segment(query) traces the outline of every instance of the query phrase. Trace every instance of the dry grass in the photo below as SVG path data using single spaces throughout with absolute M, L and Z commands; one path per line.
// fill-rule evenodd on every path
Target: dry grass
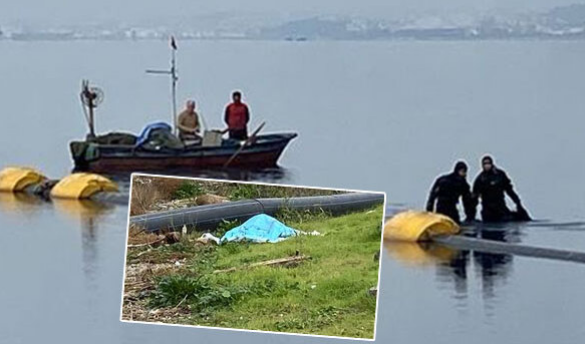
M 217 181 L 202 181 L 160 177 L 138 176 L 133 178 L 130 213 L 131 216 L 140 215 L 151 212 L 197 205 L 218 203 L 230 200 L 232 201 L 245 199 L 264 198 L 285 198 L 309 196 L 318 196 L 345 193 L 341 191 L 279 186 L 273 185 L 262 185 Z
M 129 229 L 127 245 L 137 245 L 149 243 L 155 241 L 160 237 L 158 235 L 150 232 L 145 231 L 133 225 L 131 225 Z
M 123 320 L 137 321 L 172 322 L 181 319 L 181 314 L 190 315 L 188 309 L 173 307 L 163 308 L 155 310 L 149 309 L 144 296 L 149 295 L 155 288 L 157 279 L 170 273 L 176 273 L 183 270 L 172 263 L 141 263 L 141 264 L 126 265 L 126 275 L 124 291 L 124 305 Z
M 290 198 L 295 197 L 318 196 L 346 193 L 343 191 L 317 189 L 294 187 L 289 187 L 274 185 L 252 184 L 248 184 L 229 182 L 216 182 L 212 181 L 198 182 L 194 181 L 191 183 L 198 183 L 202 189 L 209 193 L 226 197 L 232 200 L 258 198 Z
M 126 274 L 124 282 L 123 320 L 174 323 L 180 323 L 192 313 L 189 305 L 181 302 L 165 307 L 159 307 L 154 309 L 149 305 L 151 293 L 155 290 L 161 278 L 165 276 L 177 274 L 193 274 L 192 267 L 188 262 L 195 257 L 199 257 L 206 251 L 212 248 L 197 241 L 196 237 L 200 234 L 182 236 L 180 241 L 173 244 L 163 242 L 153 246 L 149 245 L 141 246 L 141 244 L 148 244 L 161 237 L 132 226 L 129 231 L 128 245 L 138 245 L 134 247 L 129 246 L 125 270 Z
M 156 202 L 171 200 L 173 195 L 185 180 L 169 178 L 137 176 L 133 178 L 131 206 L 130 215 L 132 216 L 144 214 L 150 211 Z

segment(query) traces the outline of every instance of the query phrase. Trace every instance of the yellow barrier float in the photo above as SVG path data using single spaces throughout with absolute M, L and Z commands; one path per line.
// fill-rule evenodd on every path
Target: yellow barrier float
M 47 179 L 46 177 L 39 172 L 31 168 L 9 167 L 0 171 L 0 192 L 21 192 L 30 186 L 38 184 Z
M 446 216 L 439 214 L 429 212 L 411 211 L 406 211 L 396 215 L 387 221 L 384 227 L 384 239 L 392 241 L 414 242 L 429 241 L 435 236 L 444 235 L 453 235 L 459 233 L 460 228 L 453 220 Z
M 118 187 L 114 182 L 107 178 L 99 175 L 87 173 L 75 173 L 66 177 L 65 177 L 55 185 L 50 194 L 52 198 L 77 199 L 86 199 L 100 192 L 114 192 L 118 191 Z

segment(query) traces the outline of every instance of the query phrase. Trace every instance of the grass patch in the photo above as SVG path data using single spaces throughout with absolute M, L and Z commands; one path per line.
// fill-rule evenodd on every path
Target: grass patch
M 193 198 L 201 195 L 205 193 L 201 183 L 197 182 L 184 180 L 179 186 L 173 193 L 173 199 L 182 199 Z
M 180 179 L 156 177 L 137 176 L 132 179 L 132 190 L 130 210 L 130 216 L 140 215 L 148 212 L 156 202 L 158 202 L 172 199 L 175 192 L 184 181 Z
M 183 302 L 191 306 L 190 309 L 200 316 L 205 316 L 210 312 L 218 308 L 226 308 L 249 291 L 245 287 L 239 286 L 219 286 L 210 281 L 209 275 L 201 275 L 197 277 L 193 277 L 188 275 L 171 275 L 162 277 L 159 281 L 156 290 L 152 294 L 150 302 L 150 307 L 168 307 L 175 306 Z
M 157 278 L 147 303 L 150 308 L 173 308 L 180 304 L 188 310 L 186 315 L 177 321 L 187 324 L 274 331 L 368 338 L 373 338 L 376 299 L 368 294 L 368 289 L 377 285 L 379 261 L 373 258 L 380 246 L 383 207 L 379 206 L 369 210 L 338 217 L 332 217 L 326 214 L 283 214 L 286 225 L 309 232 L 317 230 L 324 236 L 300 236 L 275 244 L 230 243 L 220 246 L 194 247 L 187 239 L 177 244 L 158 248 L 138 257 L 129 251 L 128 259 L 166 262 L 176 258 L 179 253 L 186 262 L 186 267 Z M 213 270 L 238 268 L 251 263 L 297 255 L 311 255 L 312 259 L 291 267 L 259 267 L 214 275 Z M 223 232 L 236 224 L 224 224 Z
M 344 191 L 328 190 L 270 185 L 249 184 L 214 181 L 201 181 L 149 176 L 135 176 L 132 181 L 131 216 L 140 215 L 153 211 L 157 211 L 157 205 L 170 203 L 174 201 L 193 200 L 203 195 L 219 196 L 228 200 L 233 201 L 261 198 L 284 198 L 331 195 L 345 193 Z M 208 203 L 203 203 L 188 204 L 191 206 Z
M 332 216 L 327 212 L 322 209 L 312 211 L 308 209 L 304 210 L 298 210 L 283 206 L 278 210 L 274 216 L 275 218 L 284 223 L 290 223 L 301 224 L 305 222 L 324 220 Z
M 207 181 L 205 182 L 199 182 L 206 191 L 207 192 L 226 197 L 233 201 L 246 199 L 263 198 L 285 198 L 311 196 L 315 196 L 330 195 L 344 193 L 343 191 L 317 189 L 293 187 L 288 187 L 272 185 L 252 184 Z
M 234 220 L 230 221 L 226 220 L 222 220 L 222 221 L 216 228 L 214 232 L 214 235 L 220 238 L 228 231 L 242 224 L 242 222 L 238 220 Z

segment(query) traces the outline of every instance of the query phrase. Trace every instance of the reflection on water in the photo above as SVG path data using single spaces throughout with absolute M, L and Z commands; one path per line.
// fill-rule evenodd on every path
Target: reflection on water
M 89 201 L 63 200 L 46 201 L 23 194 L 0 193 L 0 228 L 5 239 L 11 245 L 5 245 L 0 252 L 3 276 L 19 283 L 6 283 L 0 293 L 0 302 L 4 309 L 22 310 L 26 306 L 26 314 L 0 316 L 0 342 L 12 343 L 17 342 L 30 343 L 46 341 L 45 336 L 56 338 L 65 335 L 60 324 L 75 324 L 68 328 L 63 342 L 111 342 L 111 340 L 88 340 L 88 337 L 103 337 L 103 333 L 117 327 L 120 295 L 122 258 L 124 244 L 127 207 L 106 205 Z M 26 331 L 22 324 L 24 315 L 27 319 L 26 324 L 35 323 L 36 331 Z
M 225 169 L 192 171 L 187 171 L 173 170 L 170 174 L 195 177 L 219 179 L 224 179 L 244 181 L 282 182 L 292 182 L 294 175 L 290 170 L 280 167 L 273 167 L 275 168 L 255 169 L 251 170 L 247 169 L 229 168 Z
M 102 267 L 100 253 L 103 248 L 103 243 L 99 242 L 104 240 L 104 227 L 105 218 L 116 210 L 116 206 L 84 200 L 83 201 L 73 200 L 54 200 L 54 204 L 56 211 L 79 223 L 81 244 L 81 256 L 84 279 L 84 288 L 87 292 L 87 296 L 83 301 L 89 310 L 98 308 L 101 301 L 100 293 L 100 289 L 103 289 L 99 276 Z M 99 315 L 92 312 L 89 316 L 94 321 L 98 321 Z
M 481 293 L 488 316 L 496 305 L 493 301 L 497 299 L 498 286 L 504 285 L 512 270 L 513 258 L 512 254 L 488 253 L 477 251 L 455 249 L 431 242 L 421 243 L 385 242 L 384 246 L 392 258 L 405 265 L 413 267 L 434 266 L 436 270 L 436 279 L 441 290 L 450 285 L 456 300 L 466 300 L 470 297 L 469 290 L 470 269 L 474 269 L 476 278 L 480 281 Z M 473 233 L 468 231 L 466 235 L 488 240 L 516 243 L 520 241 L 517 228 L 509 228 L 509 230 L 480 230 Z
M 399 242 L 385 241 L 384 246 L 388 253 L 396 260 L 408 266 L 424 266 L 433 265 L 444 262 L 449 262 L 457 255 L 458 251 L 454 249 L 432 243 L 425 243 Z
M 206 178 L 239 180 L 244 181 L 256 180 L 261 181 L 272 181 L 274 182 L 283 180 L 285 181 L 292 180 L 293 174 L 290 170 L 280 167 L 272 167 L 274 168 L 252 169 L 231 168 L 219 169 L 168 169 L 160 171 L 148 171 L 142 173 L 150 174 L 172 175 L 177 176 Z M 108 177 L 118 182 L 125 182 L 130 181 L 131 173 L 117 173 L 115 174 L 108 174 Z M 143 172 L 135 171 L 139 173 Z
M 278 183 L 290 183 L 294 181 L 295 175 L 291 170 L 281 167 L 272 167 L 274 168 L 252 169 L 229 168 L 223 169 L 211 169 L 207 170 L 201 169 L 194 170 L 176 169 L 169 169 L 162 171 L 149 171 L 143 173 L 176 176 L 230 180 L 245 181 L 254 181 Z M 131 173 L 118 173 L 116 174 L 107 174 L 109 178 L 117 182 L 122 192 L 128 191 L 131 177 Z
M 380 300 L 387 306 L 380 308 L 380 325 L 393 328 L 382 333 L 383 342 L 444 343 L 470 342 L 477 343 L 510 342 L 519 343 L 551 342 L 578 343 L 583 340 L 582 323 L 585 307 L 579 286 L 583 283 L 583 265 L 549 260 L 450 248 L 434 243 L 385 243 L 385 259 L 382 265 Z M 478 239 L 518 242 L 520 235 L 500 230 L 486 230 L 477 234 Z
M 90 288 L 94 287 L 95 281 L 96 264 L 99 252 L 98 247 L 99 232 L 100 224 L 105 216 L 115 211 L 115 206 L 86 200 L 54 200 L 53 203 L 56 211 L 78 222 L 81 229 L 81 240 L 83 267 L 84 274 L 86 277 Z
M 90 226 L 97 220 L 104 215 L 112 212 L 115 208 L 115 206 L 110 204 L 96 202 L 88 200 L 76 200 L 56 199 L 52 201 L 56 211 L 65 214 L 71 218 L 80 220 L 84 224 Z
M 91 286 L 95 284 L 95 280 L 94 276 L 98 259 L 98 243 L 100 227 L 105 217 L 117 210 L 115 206 L 86 200 L 66 200 L 56 199 L 51 201 L 47 201 L 37 197 L 23 193 L 0 193 L 0 209 L 3 213 L 15 215 L 17 217 L 27 216 L 30 219 L 42 219 L 45 227 L 52 227 L 52 224 L 45 222 L 55 222 L 54 217 L 55 213 L 64 215 L 68 220 L 72 220 L 80 224 L 72 228 L 81 228 L 81 246 L 84 276 Z
M 468 282 L 467 284 L 468 274 L 467 270 L 469 262 L 469 251 L 456 251 L 456 253 L 451 260 L 437 264 L 437 277 L 441 282 L 446 283 L 452 282 L 456 298 L 467 298 L 468 288 Z
M 477 269 L 481 278 L 482 294 L 485 300 L 489 300 L 496 297 L 496 290 L 498 283 L 505 282 L 511 271 L 513 256 L 509 254 L 496 254 L 473 251 L 473 258 Z M 518 238 L 515 231 L 506 232 L 506 231 L 495 231 L 484 231 L 480 232 L 479 237 L 483 239 L 506 242 L 510 242 L 514 239 Z
M 35 206 L 43 205 L 47 203 L 37 197 L 36 197 L 23 193 L 16 193 L 0 192 L 0 209 L 4 212 L 8 214 L 12 214 L 33 213 L 41 208 Z

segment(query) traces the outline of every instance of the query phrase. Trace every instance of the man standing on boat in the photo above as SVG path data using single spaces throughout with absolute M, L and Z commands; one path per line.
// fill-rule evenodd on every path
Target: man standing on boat
M 470 191 L 470 186 L 466 179 L 468 168 L 466 162 L 460 161 L 456 163 L 453 172 L 439 177 L 433 184 L 427 203 L 426 209 L 431 212 L 433 211 L 448 216 L 456 222 L 460 223 L 459 213 L 457 206 L 461 197 L 462 199 L 467 221 L 472 221 L 475 217 L 475 207 L 474 200 Z
M 224 120 L 228 127 L 224 132 L 229 132 L 230 139 L 245 140 L 248 138 L 247 125 L 250 119 L 250 113 L 247 105 L 241 101 L 241 92 L 235 90 L 232 94 L 232 98 L 233 102 L 226 107 L 225 112 Z
M 482 210 L 482 221 L 487 222 L 520 221 L 530 221 L 531 219 L 528 213 L 522 205 L 520 198 L 514 190 L 510 179 L 504 171 L 496 167 L 491 156 L 484 156 L 481 161 L 482 167 L 482 172 L 476 177 L 473 187 L 473 196 L 478 199 L 481 198 Z M 517 211 L 512 211 L 507 207 L 505 197 L 506 193 L 516 205 Z
M 199 140 L 200 138 L 199 134 L 200 130 L 199 116 L 195 110 L 197 104 L 192 100 L 188 100 L 186 103 L 186 108 L 180 114 L 177 121 L 177 127 L 179 130 L 179 137 L 182 141 L 195 140 Z

